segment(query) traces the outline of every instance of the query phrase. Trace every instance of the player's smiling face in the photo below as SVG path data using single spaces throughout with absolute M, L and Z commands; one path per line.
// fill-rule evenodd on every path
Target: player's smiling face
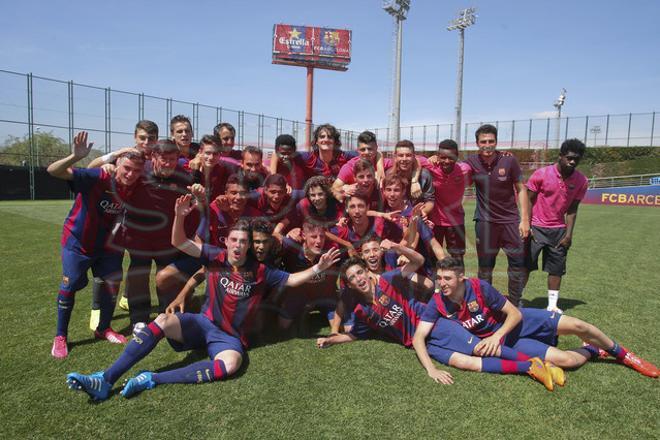
M 327 205 L 327 195 L 321 186 L 316 186 L 309 189 L 307 197 L 312 204 L 317 210 L 322 211 L 326 209 Z
M 453 171 L 458 158 L 457 157 L 456 152 L 452 149 L 438 149 L 438 158 L 440 166 L 445 173 L 450 173 Z
M 270 185 L 264 189 L 264 193 L 269 204 L 273 209 L 278 209 L 282 203 L 286 194 L 286 188 L 278 185 Z
M 334 138 L 332 136 L 329 130 L 324 129 L 319 132 L 317 141 L 317 145 L 321 151 L 330 151 L 334 150 L 335 144 Z
M 403 172 L 407 172 L 412 170 L 415 158 L 413 149 L 404 147 L 400 147 L 396 149 L 395 158 L 398 170 Z
M 151 146 L 157 142 L 158 138 L 158 134 L 149 134 L 146 130 L 142 129 L 137 129 L 134 138 L 135 142 L 135 146 L 138 150 L 143 151 L 149 151 Z
M 400 209 L 402 204 L 404 200 L 404 192 L 401 184 L 397 183 L 393 183 L 387 186 L 383 190 L 383 194 L 390 208 L 395 209 Z
M 121 158 L 117 161 L 117 165 L 115 173 L 115 178 L 118 183 L 123 186 L 131 186 L 136 183 L 136 182 L 141 175 L 144 167 L 144 163 L 140 161 L 136 161 L 125 158 Z
M 361 250 L 361 257 L 365 260 L 370 271 L 376 272 L 380 272 L 382 268 L 381 260 L 383 253 L 379 243 L 376 241 L 368 241 L 362 245 Z
M 357 184 L 359 190 L 363 193 L 369 193 L 374 186 L 375 182 L 375 176 L 372 170 L 362 170 L 355 174 L 355 180 Z
M 296 150 L 291 146 L 289 145 L 284 145 L 284 144 L 277 147 L 277 152 L 280 157 L 283 160 L 288 160 L 292 157 Z
M 357 150 L 361 158 L 369 161 L 373 163 L 376 157 L 378 147 L 377 144 L 372 142 L 373 143 L 359 143 Z
M 178 162 L 179 155 L 178 151 L 171 151 L 152 155 L 153 164 L 155 173 L 161 177 L 167 177 L 171 176 L 174 172 Z
M 491 133 L 481 133 L 478 138 L 477 143 L 479 150 L 479 154 L 482 158 L 486 159 L 490 159 L 495 155 L 495 151 L 497 144 L 497 139 L 495 134 Z
M 360 198 L 356 197 L 351 197 L 347 207 L 347 212 L 350 219 L 353 224 L 357 226 L 364 224 L 367 220 L 367 207 L 365 201 Z
M 226 241 L 229 264 L 240 266 L 244 263 L 249 245 L 249 236 L 247 231 L 232 230 L 229 234 Z
M 171 132 L 172 137 L 178 147 L 189 147 L 192 140 L 192 131 L 191 127 L 188 123 L 184 122 L 177 122 L 172 125 Z
M 322 253 L 325 242 L 325 232 L 324 228 L 320 227 L 316 227 L 309 225 L 304 225 L 302 235 L 304 242 L 305 247 L 315 255 L 319 255 Z
M 209 169 L 215 166 L 219 162 L 220 158 L 220 152 L 216 146 L 212 144 L 202 144 L 201 158 L 203 167 Z
M 237 212 L 242 212 L 247 202 L 247 193 L 246 189 L 242 185 L 234 184 L 227 185 L 226 190 L 227 201 L 228 201 L 230 210 Z
M 369 275 L 367 270 L 363 266 L 356 264 L 347 268 L 345 273 L 349 286 L 357 291 L 365 294 L 370 292 L 371 287 Z
M 223 127 L 220 131 L 219 135 L 222 149 L 222 151 L 227 153 L 233 149 L 235 142 L 235 135 L 232 131 L 225 127 Z
M 453 270 L 447 269 L 439 269 L 436 274 L 436 292 L 440 293 L 441 292 L 444 297 L 454 298 L 461 293 L 461 287 L 465 276 L 461 273 L 458 273 Z

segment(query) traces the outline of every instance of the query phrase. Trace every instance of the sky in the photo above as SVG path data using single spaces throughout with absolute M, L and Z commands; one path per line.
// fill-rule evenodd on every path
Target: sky
M 392 60 L 392 20 L 378 0 L 292 1 L 83 1 L 5 1 L 0 22 L 0 69 L 153 95 L 299 120 L 305 118 L 305 68 L 271 65 L 272 31 L 275 23 L 352 29 L 352 60 L 347 72 L 315 70 L 314 123 L 329 122 L 346 129 L 387 127 L 390 104 Z M 568 89 L 563 115 L 574 116 L 660 111 L 660 2 L 649 0 L 623 2 L 619 0 L 556 0 L 550 1 L 508 0 L 413 0 L 408 18 L 404 23 L 401 114 L 401 125 L 442 124 L 454 121 L 458 33 L 445 30 L 449 22 L 464 7 L 477 7 L 477 23 L 466 31 L 463 108 L 463 122 L 538 118 L 554 114 L 553 104 L 562 88 Z

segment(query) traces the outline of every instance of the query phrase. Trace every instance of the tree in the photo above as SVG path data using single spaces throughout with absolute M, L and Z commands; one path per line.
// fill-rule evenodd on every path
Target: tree
M 34 163 L 36 167 L 46 167 L 53 162 L 70 154 L 71 148 L 69 144 L 62 139 L 52 134 L 52 132 L 42 132 L 33 134 L 33 145 Z M 29 136 L 26 135 L 21 138 L 10 135 L 5 140 L 0 148 L 0 164 L 7 165 L 24 166 L 28 166 L 29 162 L 30 143 Z M 81 161 L 78 166 L 84 167 L 95 158 L 101 156 L 102 152 L 93 149 L 88 157 Z

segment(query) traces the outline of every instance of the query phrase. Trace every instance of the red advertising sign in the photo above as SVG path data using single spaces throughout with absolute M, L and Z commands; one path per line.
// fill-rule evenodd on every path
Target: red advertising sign
M 351 57 L 351 31 L 349 30 L 278 24 L 274 26 L 273 53 L 272 63 L 277 64 L 282 64 L 338 70 L 347 70 Z

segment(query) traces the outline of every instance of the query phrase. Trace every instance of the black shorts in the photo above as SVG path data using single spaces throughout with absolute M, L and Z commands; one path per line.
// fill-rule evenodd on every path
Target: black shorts
M 465 224 L 450 226 L 446 226 L 434 225 L 433 232 L 434 236 L 441 246 L 444 240 L 448 253 L 453 256 L 465 255 L 466 246 L 465 245 Z
M 495 223 L 484 221 L 475 221 L 476 244 L 479 266 L 485 268 L 495 268 L 496 258 L 501 248 L 508 257 L 509 267 L 525 268 L 525 248 L 524 243 L 520 236 L 517 223 Z
M 561 276 L 566 273 L 566 261 L 568 249 L 561 247 L 556 246 L 566 234 L 566 228 L 543 228 L 532 225 L 530 237 L 527 241 L 526 264 L 528 270 L 533 271 L 538 269 L 538 260 L 542 251 L 543 255 L 542 267 L 543 271 L 551 275 Z

